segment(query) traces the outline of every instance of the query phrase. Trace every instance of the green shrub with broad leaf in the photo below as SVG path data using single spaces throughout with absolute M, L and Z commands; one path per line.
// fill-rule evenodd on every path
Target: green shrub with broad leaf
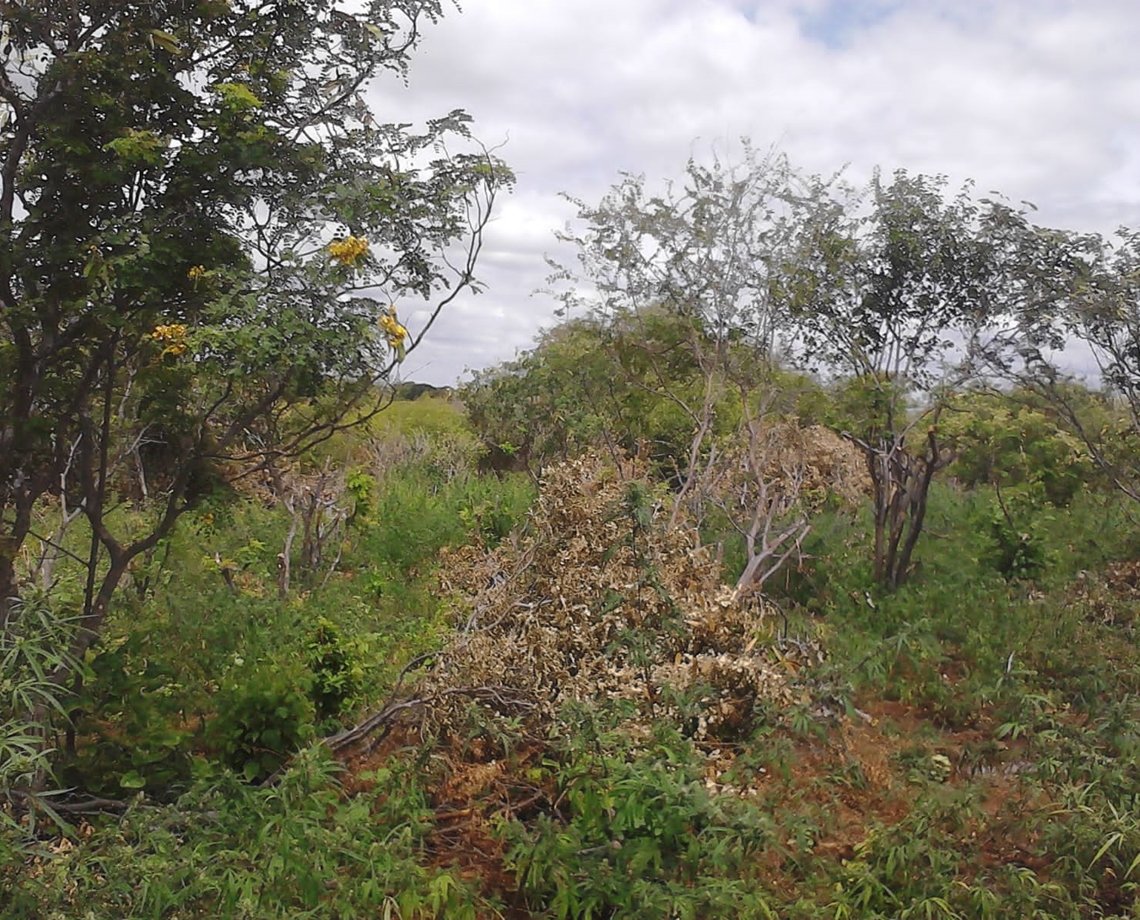
M 558 760 L 550 764 L 559 790 L 556 809 L 527 824 L 513 820 L 501 830 L 510 847 L 505 863 L 517 875 L 527 906 L 539 916 L 582 919 L 629 916 L 651 918 L 733 916 L 751 918 L 777 917 L 758 874 L 758 859 L 766 849 L 780 846 L 772 819 L 753 804 L 733 796 L 715 796 L 706 789 L 699 757 L 689 743 L 664 725 L 650 745 L 639 749 L 618 731 L 601 731 L 589 714 L 579 724 L 581 731 L 565 736 Z
M 216 698 L 217 713 L 211 725 L 211 736 L 224 762 L 251 782 L 264 779 L 273 773 L 313 735 L 315 714 L 309 683 L 311 679 L 288 668 L 270 664 L 260 664 L 238 670 L 233 674 Z

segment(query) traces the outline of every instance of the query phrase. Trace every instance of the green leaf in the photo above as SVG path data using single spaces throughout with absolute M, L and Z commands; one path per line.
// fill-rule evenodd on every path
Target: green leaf
M 122 788 L 132 790 L 141 789 L 145 787 L 146 781 L 144 777 L 136 771 L 132 770 L 122 775 L 119 780 L 119 784 Z
M 152 47 L 160 47 L 171 55 L 179 56 L 184 53 L 180 42 L 177 37 L 168 32 L 158 29 L 151 29 L 149 32 L 149 41 Z
M 242 83 L 225 82 L 217 84 L 213 87 L 213 91 L 219 96 L 222 107 L 235 112 L 247 111 L 261 108 L 263 104 L 262 100 L 254 93 L 250 87 Z

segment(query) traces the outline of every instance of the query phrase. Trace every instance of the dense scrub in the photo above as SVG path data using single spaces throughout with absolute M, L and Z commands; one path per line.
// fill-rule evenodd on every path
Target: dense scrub
M 862 188 L 807 174 L 744 143 L 740 164 L 690 159 L 680 183 L 627 174 L 560 235 L 577 256 L 549 278 L 566 320 L 511 363 L 482 371 L 458 395 L 398 381 L 398 370 L 448 304 L 480 288 L 476 269 L 494 204 L 514 179 L 455 109 L 421 126 L 382 123 L 368 105 L 376 76 L 406 73 L 422 29 L 445 12 L 440 0 L 296 3 L 0 2 L 0 669 L 0 915 L 6 918 L 422 917 L 1109 918 L 1140 918 L 1140 658 L 1136 635 L 1140 585 L 1140 234 L 1122 228 L 1113 238 L 1035 226 L 1029 209 L 934 176 L 876 172 Z M 1076 340 L 1100 369 L 1094 390 L 1057 363 Z
M 214 495 L 130 578 L 106 638 L 88 658 L 55 763 L 58 779 L 78 791 L 56 799 L 60 822 L 9 801 L 0 854 L 5 917 L 549 916 L 554 917 L 1135 917 L 1139 876 L 1140 657 L 1135 637 L 1140 525 L 1112 494 L 1086 488 L 1065 505 L 1023 502 L 1018 526 L 1039 567 L 1009 566 L 995 491 L 949 481 L 933 490 L 929 530 L 913 579 L 895 593 L 878 588 L 869 564 L 866 508 L 823 504 L 798 560 L 772 579 L 755 614 L 728 620 L 737 646 L 773 689 L 761 694 L 697 666 L 684 631 L 702 628 L 692 603 L 722 607 L 706 561 L 691 576 L 669 559 L 684 531 L 669 527 L 669 491 L 630 466 L 598 476 L 590 464 L 566 467 L 540 515 L 526 523 L 530 481 L 477 474 L 474 436 L 445 401 L 408 402 L 370 429 L 326 446 L 297 476 L 342 469 L 344 523 L 314 571 L 303 567 L 295 538 L 292 580 L 283 596 L 278 558 L 293 518 L 269 486 Z M 562 623 L 581 643 L 526 647 L 546 626 L 534 616 L 535 590 L 557 583 Z M 471 688 L 479 661 L 444 653 L 455 625 L 461 650 L 493 637 L 477 683 L 501 695 L 455 694 L 441 711 L 422 702 L 436 692 Z M 387 704 L 394 714 L 338 751 L 311 742 Z M 37 638 L 66 608 L 44 600 L 17 648 L 27 675 Z M 587 652 L 586 631 L 612 620 L 611 637 Z M 544 711 L 499 705 L 508 689 Z M 508 662 L 542 654 L 529 678 Z

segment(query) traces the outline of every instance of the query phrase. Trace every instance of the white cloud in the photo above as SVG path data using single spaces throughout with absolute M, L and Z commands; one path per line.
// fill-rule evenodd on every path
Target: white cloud
M 395 120 L 428 117 L 462 106 L 474 115 L 477 135 L 490 146 L 507 141 L 501 153 L 518 173 L 518 189 L 489 227 L 481 274 L 489 290 L 454 304 L 408 363 L 407 375 L 446 384 L 463 371 L 509 358 L 552 319 L 553 302 L 534 293 L 547 276 L 543 253 L 559 251 L 553 234 L 574 214 L 559 192 L 595 202 L 623 169 L 662 178 L 679 174 L 688 156 L 733 150 L 744 135 L 760 149 L 775 145 L 803 169 L 830 173 L 848 163 L 851 179 L 862 179 L 876 166 L 944 174 L 1038 204 L 1040 220 L 1081 229 L 1109 231 L 1121 224 L 1140 226 L 1140 20 L 1131 0 L 773 0 L 465 0 L 462 13 L 453 13 L 427 32 L 414 57 L 408 90 L 378 86 L 373 101 L 380 117 Z

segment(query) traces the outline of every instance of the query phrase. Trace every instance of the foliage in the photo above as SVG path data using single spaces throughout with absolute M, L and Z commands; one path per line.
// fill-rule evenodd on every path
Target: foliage
M 840 375 L 883 386 L 884 420 L 892 434 L 905 424 L 906 401 L 917 391 L 928 394 L 941 380 L 944 360 L 955 355 L 954 332 L 968 336 L 991 319 L 993 270 L 984 238 L 983 212 L 971 198 L 969 185 L 947 197 L 945 177 L 914 176 L 901 169 L 888 180 L 877 173 L 866 191 L 865 209 L 836 196 L 813 215 L 804 252 L 807 260 L 794 278 L 794 308 L 805 358 L 811 363 L 834 368 Z
M 1114 239 L 1033 225 L 1024 210 L 994 205 L 994 244 L 1007 253 L 1004 285 L 1015 304 L 1011 323 L 984 342 L 975 343 L 976 358 L 988 371 L 1030 395 L 1075 439 L 1108 481 L 1132 499 L 1138 498 L 1134 444 L 1137 432 L 1137 384 L 1140 379 L 1137 268 L 1140 263 L 1140 241 L 1135 230 L 1119 229 Z M 1095 362 L 1098 373 L 1092 381 L 1077 380 L 1058 357 L 1072 342 L 1079 342 Z
M 90 833 L 77 845 L 66 839 L 24 866 L 10 864 L 0 868 L 0 893 L 13 920 L 51 917 L 102 916 L 213 918 L 221 916 L 259 920 L 292 917 L 400 916 L 410 918 L 487 916 L 488 905 L 454 874 L 425 866 L 424 851 L 430 810 L 413 770 L 384 768 L 370 775 L 371 791 L 346 798 L 335 782 L 337 767 L 318 748 L 304 752 L 272 787 L 258 789 L 230 775 L 206 774 L 175 804 L 158 808 L 138 802 L 119 820 Z
M 28 801 L 23 797 L 42 791 L 43 779 L 51 770 L 50 750 L 45 747 L 43 733 L 48 720 L 33 718 L 36 713 L 48 713 L 53 720 L 66 718 L 63 696 L 50 678 L 51 671 L 59 665 L 60 634 L 66 632 L 68 625 L 42 596 L 29 596 L 13 607 L 7 628 L 0 632 L 0 830 L 6 835 L 16 829 L 12 814 L 27 812 Z
M 251 666 L 232 675 L 230 683 L 222 688 L 216 699 L 217 715 L 211 726 L 211 733 L 224 762 L 250 781 L 264 779 L 278 769 L 313 733 L 314 709 L 309 690 L 295 674 L 276 666 L 266 664 Z M 323 686 L 315 690 L 318 701 L 323 701 Z
M 354 642 L 346 638 L 336 623 L 324 617 L 318 617 L 306 645 L 309 669 L 313 675 L 311 694 L 316 710 L 316 718 L 323 721 L 337 716 L 359 699 L 364 680 L 364 662 L 367 652 L 366 646 L 358 640 Z
M 437 0 L 377 0 L 350 14 L 331 2 L 258 6 L 245 3 L 74 3 L 62 12 L 43 2 L 3 2 L 5 52 L 0 91 L 8 116 L 0 130 L 0 322 L 4 343 L 0 348 L 0 627 L 23 585 L 17 563 L 40 499 L 60 492 L 89 524 L 82 620 L 68 644 L 78 659 L 103 630 L 111 598 L 134 561 L 155 549 L 214 477 L 233 476 L 303 450 L 345 423 L 361 421 L 384 402 L 383 383 L 447 302 L 473 285 L 478 243 L 496 192 L 511 180 L 508 171 L 486 152 L 445 154 L 445 141 L 469 141 L 469 118 L 458 109 L 423 128 L 377 124 L 364 101 L 362 88 L 384 72 L 404 73 L 423 26 L 443 12 Z M 117 531 L 113 511 L 123 495 L 141 497 L 147 523 L 134 532 Z M 428 318 L 413 337 L 396 318 L 394 299 L 423 305 Z
M 961 356 L 961 342 L 972 340 L 994 320 L 1001 306 L 996 302 L 994 250 L 987 244 L 985 212 L 971 199 L 968 185 L 948 199 L 945 177 L 912 176 L 899 170 L 888 183 L 877 173 L 866 192 L 865 210 L 837 197 L 817 211 L 810 226 L 801 269 L 793 281 L 799 350 L 809 365 L 829 367 L 847 381 L 839 407 L 847 408 L 848 436 L 864 453 L 873 484 L 875 577 L 885 588 L 896 589 L 909 577 L 911 559 L 922 530 L 931 481 L 951 460 L 936 426 L 945 402 L 947 365 Z
M 940 418 L 940 428 L 944 437 L 955 448 L 955 459 L 950 472 L 966 486 L 991 485 L 1000 487 L 1040 485 L 1046 500 L 1057 506 L 1068 504 L 1079 489 L 1093 479 L 1094 465 L 1082 443 L 1033 399 L 1033 395 L 1021 392 L 1001 393 L 976 391 L 965 393 L 954 399 Z
M 537 473 L 550 463 L 571 459 L 587 447 L 617 452 L 631 452 L 645 444 L 651 458 L 668 474 L 684 463 L 689 437 L 690 421 L 662 389 L 693 390 L 699 387 L 698 372 L 685 347 L 689 324 L 662 311 L 649 310 L 612 324 L 591 317 L 568 320 L 541 335 L 535 347 L 511 362 L 476 374 L 463 390 L 463 400 L 475 428 L 500 464 L 521 463 Z
M 84 735 L 84 743 L 63 760 L 63 777 L 93 792 L 114 796 L 144 788 L 166 795 L 182 786 L 190 776 L 189 744 L 197 731 L 182 718 L 188 709 L 186 674 L 171 661 L 146 653 L 149 643 L 139 634 L 115 637 L 115 640 L 88 652 L 82 690 L 74 696 L 70 715 L 75 733 Z
M 686 164 L 683 182 L 656 192 L 644 176 L 625 175 L 595 207 L 576 200 L 584 232 L 565 235 L 579 249 L 582 279 L 569 269 L 560 267 L 551 281 L 571 284 L 560 294 L 565 311 L 587 308 L 601 317 L 632 316 L 660 307 L 687 334 L 720 345 L 733 341 L 762 361 L 771 357 L 780 338 L 786 334 L 788 277 L 805 218 L 817 206 L 826 186 L 797 174 L 784 157 L 759 155 L 747 144 L 740 165 L 727 164 L 716 157 L 709 167 L 692 159 Z M 706 359 L 720 361 L 724 354 L 681 348 L 676 355 L 707 371 Z
M 556 918 L 597 918 L 618 915 L 692 918 L 732 914 L 744 917 L 773 918 L 777 915 L 756 875 L 758 855 L 777 844 L 771 820 L 753 805 L 730 796 L 714 796 L 706 789 L 696 753 L 678 736 L 661 733 L 647 749 L 633 750 L 618 731 L 593 735 L 589 720 L 565 740 L 554 766 L 561 805 L 554 815 L 542 815 L 529 827 L 514 821 L 502 830 L 511 845 L 506 864 L 518 874 L 528 909 Z
M 137 566 L 111 609 L 102 642 L 88 652 L 83 691 L 68 703 L 79 741 L 76 752 L 62 757 L 61 779 L 90 792 L 113 797 L 137 788 L 166 801 L 186 787 L 195 754 L 219 755 L 215 723 L 221 708 L 248 689 L 255 698 L 265 683 L 265 668 L 270 662 L 312 700 L 316 712 L 300 719 L 328 732 L 383 696 L 405 662 L 440 645 L 447 615 L 431 592 L 440 548 L 476 537 L 493 542 L 525 514 L 533 493 L 523 477 L 479 477 L 469 452 L 452 453 L 450 445 L 474 440 L 454 407 L 420 400 L 423 416 L 404 411 L 339 436 L 318 462 L 365 460 L 376 445 L 420 436 L 422 449 L 393 465 L 357 468 L 375 488 L 345 535 L 338 570 L 279 600 L 275 554 L 290 524 L 286 513 L 252 496 L 220 491 L 189 514 L 147 567 Z M 447 456 L 460 464 L 449 478 L 442 475 L 434 458 Z M 76 570 L 61 567 L 63 593 Z
M 1028 580 L 1037 577 L 1045 570 L 1047 561 L 1046 543 L 1041 534 L 1032 532 L 1041 521 L 1044 502 L 1035 489 L 1026 488 L 1018 490 L 999 491 L 986 523 L 989 535 L 994 545 L 988 559 L 996 570 L 1008 579 Z

